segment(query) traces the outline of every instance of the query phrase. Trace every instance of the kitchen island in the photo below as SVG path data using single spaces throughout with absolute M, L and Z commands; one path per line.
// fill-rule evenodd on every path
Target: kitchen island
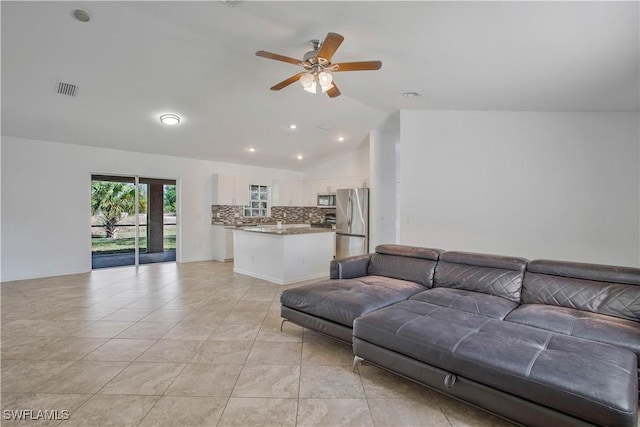
M 282 285 L 329 276 L 330 262 L 333 258 L 335 245 L 335 233 L 332 229 L 301 227 L 280 228 L 272 227 L 246 227 L 233 230 L 234 246 L 234 272 L 262 279 L 274 283 Z

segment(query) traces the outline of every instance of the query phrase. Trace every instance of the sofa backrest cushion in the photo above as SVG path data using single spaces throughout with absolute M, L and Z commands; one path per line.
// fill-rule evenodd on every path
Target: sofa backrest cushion
M 543 304 L 559 306 L 608 315 L 631 320 L 640 321 L 640 269 L 634 268 L 581 263 L 546 260 L 534 260 L 529 263 L 525 274 L 522 297 L 522 302 L 529 304 Z
M 505 298 L 516 303 L 520 303 L 520 298 L 524 271 L 528 260 L 521 258 L 484 254 L 451 251 L 441 254 L 435 273 L 434 282 L 434 287 L 446 287 L 483 293 Z
M 433 279 L 436 263 L 442 251 L 438 249 L 424 248 L 400 245 L 380 245 L 376 247 L 376 251 L 371 257 L 368 268 L 368 275 L 384 276 L 418 283 L 428 288 L 433 287 Z

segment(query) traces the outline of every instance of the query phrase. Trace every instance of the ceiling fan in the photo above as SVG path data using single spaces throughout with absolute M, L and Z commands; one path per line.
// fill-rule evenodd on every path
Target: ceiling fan
M 274 91 L 283 89 L 298 80 L 306 91 L 313 93 L 326 93 L 330 98 L 338 97 L 341 93 L 333 80 L 332 72 L 379 70 L 382 65 L 381 61 L 370 61 L 335 63 L 331 62 L 332 57 L 344 39 L 342 35 L 330 32 L 321 44 L 319 40 L 311 40 L 313 50 L 306 53 L 301 61 L 296 59 L 265 51 L 257 51 L 256 55 L 262 57 L 289 63 L 303 67 L 304 70 L 269 88 Z

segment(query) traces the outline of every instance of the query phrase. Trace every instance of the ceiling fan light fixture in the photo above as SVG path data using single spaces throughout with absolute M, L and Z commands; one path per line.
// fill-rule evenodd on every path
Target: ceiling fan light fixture
M 305 90 L 312 87 L 313 84 L 314 86 L 315 81 L 313 73 L 306 73 L 301 76 L 299 80 L 301 84 Z
M 323 71 L 318 74 L 318 80 L 320 84 L 323 88 L 325 87 L 330 88 L 332 85 L 333 78 L 331 74 L 325 71 Z
M 314 82 L 308 87 L 304 87 L 304 90 L 310 93 L 317 94 L 317 89 L 319 86 Z
M 333 87 L 334 87 L 333 83 L 333 77 L 329 72 L 323 71 L 318 74 L 318 80 L 319 84 L 321 87 L 321 92 L 324 93 Z
M 331 74 L 325 71 L 320 72 L 309 72 L 302 75 L 299 80 L 305 91 L 315 94 L 320 94 L 325 92 L 330 89 L 334 86 L 332 82 L 333 78 Z
M 306 91 L 310 93 L 317 94 L 322 93 L 323 91 L 318 79 L 318 74 L 314 72 L 310 72 L 303 74 L 300 78 L 300 82 L 304 89 Z

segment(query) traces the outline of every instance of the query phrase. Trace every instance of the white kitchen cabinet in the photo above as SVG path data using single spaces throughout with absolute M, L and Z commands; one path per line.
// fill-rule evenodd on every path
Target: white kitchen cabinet
M 339 187 L 342 188 L 362 188 L 365 183 L 364 187 L 368 187 L 368 179 L 363 177 L 347 177 L 349 178 L 344 178 L 341 183 L 343 185 Z
M 303 188 L 302 181 L 298 180 L 273 180 L 271 189 L 272 193 L 272 206 L 303 206 Z
M 219 205 L 249 205 L 249 181 L 247 177 L 239 175 L 235 175 L 213 174 L 212 187 L 212 204 Z
M 312 181 L 304 181 L 303 184 L 303 194 L 301 206 L 310 206 L 313 198 L 312 195 Z M 315 207 L 316 200 L 313 200 L 314 205 Z
M 340 178 L 330 178 L 304 181 L 303 188 L 302 206 L 316 206 L 317 202 L 317 195 L 320 194 L 336 193 L 337 189 L 357 188 L 361 188 L 364 182 L 367 185 L 368 179 L 364 177 L 342 177 Z
M 289 233 L 282 229 L 280 234 L 258 226 L 260 230 L 238 229 L 233 230 L 235 251 L 234 258 L 234 272 L 257 278 L 281 285 L 285 285 L 306 280 L 325 278 L 329 275 L 328 267 L 333 257 L 335 232 L 328 230 L 324 230 L 320 232 L 296 233 Z
M 222 225 L 213 225 L 214 229 L 213 237 L 214 241 L 213 248 L 213 259 L 217 261 L 224 262 L 232 261 L 234 257 L 233 238 L 233 228 L 228 228 Z
M 304 182 L 304 196 L 303 198 L 304 206 L 310 206 L 314 207 L 317 206 L 317 198 L 318 194 L 322 194 L 335 193 L 335 187 L 332 187 L 332 181 L 325 179 L 319 180 L 309 180 Z
M 322 181 L 315 180 L 310 181 L 305 181 L 304 186 L 304 202 L 303 206 L 317 206 L 317 195 L 320 193 L 326 193 L 326 186 L 324 191 Z

